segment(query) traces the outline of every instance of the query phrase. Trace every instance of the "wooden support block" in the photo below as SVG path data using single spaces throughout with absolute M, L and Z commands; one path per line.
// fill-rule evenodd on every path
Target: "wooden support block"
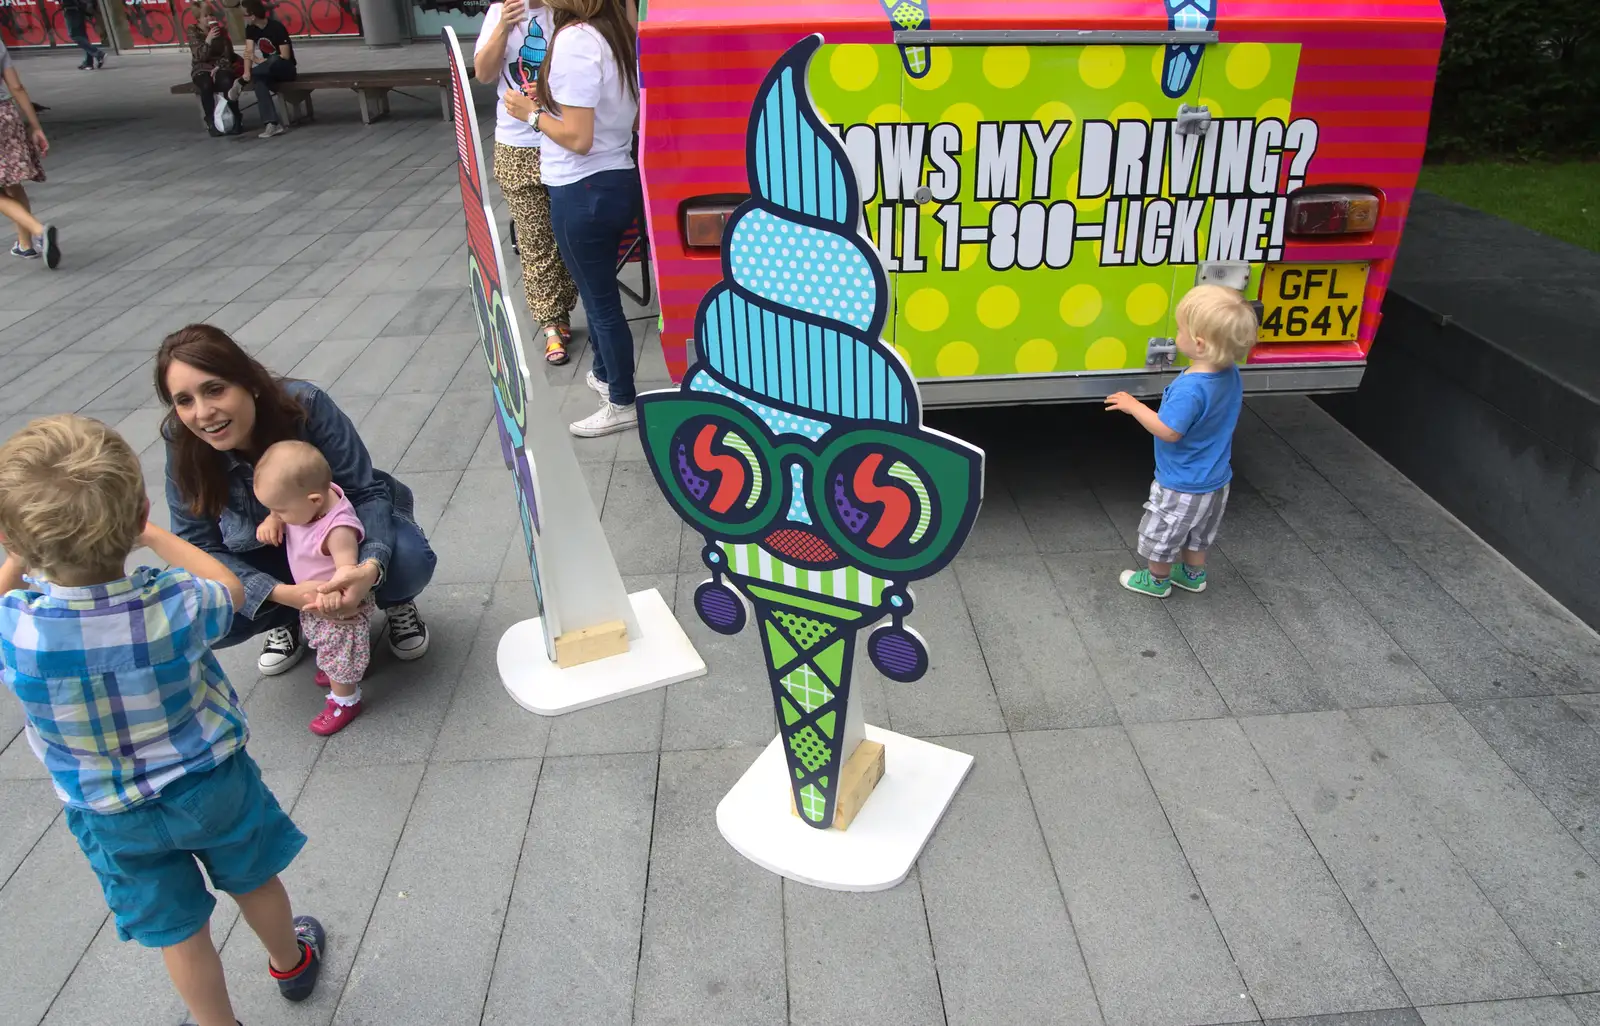
M 886 766 L 885 746 L 878 742 L 863 740 L 845 762 L 836 794 L 833 828 L 845 831 L 864 805 L 885 772 Z M 790 793 L 791 813 L 798 817 L 792 787 Z
M 626 652 L 628 648 L 626 625 L 621 619 L 589 627 L 567 632 L 557 637 L 554 642 L 557 666 L 568 668 Z

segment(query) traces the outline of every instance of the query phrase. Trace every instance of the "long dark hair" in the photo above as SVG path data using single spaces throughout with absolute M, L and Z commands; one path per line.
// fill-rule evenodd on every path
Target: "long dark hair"
M 629 0 L 544 0 L 552 12 L 554 31 L 536 82 L 536 92 L 542 107 L 559 117 L 561 109 L 550 93 L 548 72 L 562 29 L 572 24 L 586 22 L 592 25 L 608 43 L 620 74 L 630 93 L 637 98 L 638 88 L 636 56 L 638 39 L 621 4 Z
M 155 367 L 155 391 L 168 410 L 161 431 L 169 446 L 169 458 L 179 491 L 194 516 L 219 517 L 227 504 L 228 486 L 224 456 L 192 432 L 178 417 L 167 381 L 168 372 L 173 362 L 185 363 L 254 393 L 256 410 L 250 450 L 258 454 L 274 443 L 299 437 L 307 416 L 304 407 L 285 389 L 285 379 L 276 376 L 243 350 L 227 333 L 209 324 L 191 324 L 165 337 L 158 351 Z

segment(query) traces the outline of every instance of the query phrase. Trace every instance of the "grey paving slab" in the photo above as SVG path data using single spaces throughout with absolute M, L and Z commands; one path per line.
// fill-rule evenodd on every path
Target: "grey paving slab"
M 1116 724 L 1117 714 L 1079 632 L 1067 610 L 1042 559 L 1035 555 L 964 560 L 955 571 L 984 663 L 1009 730 L 1024 730 Z
M 1306 546 L 1294 540 L 1279 543 L 1227 542 L 1219 547 L 1341 706 L 1352 707 L 1443 701 L 1443 696 L 1427 679 L 1412 660 L 1351 593 L 1333 579 Z
M 1418 1005 L 1468 1002 L 1554 993 L 1554 988 L 1440 836 L 1418 824 L 1418 812 L 1403 787 L 1366 739 L 1342 711 L 1244 720 L 1243 727 L 1298 818 L 1408 996 Z
M 1453 700 L 1498 698 L 1550 693 L 1559 686 L 1505 648 L 1393 543 L 1382 538 L 1331 542 L 1324 545 L 1318 557 L 1428 677 L 1435 687 Z
M 1422 1019 L 1413 1008 L 1396 1008 L 1383 1010 L 1354 1012 L 1270 1020 L 1267 1026 L 1423 1026 Z
M 1407 997 L 1236 722 L 1214 721 L 1139 725 L 1128 728 L 1134 745 L 1259 1011 L 1266 1018 L 1404 1006 Z M 1304 938 L 1315 936 L 1319 943 L 1308 949 Z
M 1293 528 L 1302 541 L 1315 550 L 1327 541 L 1380 535 L 1377 527 L 1251 410 L 1247 409 L 1240 418 L 1234 441 L 1233 466 L 1266 500 L 1268 504 Z
M 484 392 L 447 392 L 441 396 L 397 466 L 398 472 L 460 469 L 466 466 L 494 412 L 491 397 Z
M 986 473 L 983 501 L 977 518 L 966 541 L 957 557 L 958 561 L 994 556 L 1021 555 L 1037 551 L 1033 538 L 1015 500 L 1001 478 L 991 473 Z
M 999 1021 L 1084 1026 L 1103 1021 L 1027 788 L 1009 739 L 1002 734 L 932 739 L 975 757 L 972 769 L 918 861 L 918 872 L 948 1023 L 966 1026 Z
M 1034 543 L 1041 552 L 1079 552 L 1120 551 L 1123 546 L 1120 532 L 1091 490 L 1079 479 L 1075 470 L 1063 462 L 1029 460 L 1019 468 L 1017 458 L 1001 455 L 991 473 L 1003 478 Z
M 336 398 L 358 395 L 382 395 L 425 341 L 426 334 L 398 335 L 374 339 L 333 383 L 328 391 Z
M 333 1022 L 359 1024 L 378 1022 L 469 1022 L 481 1016 L 533 801 L 540 764 L 529 759 L 429 765 L 394 856 Z M 448 937 L 451 957 L 438 957 L 439 938 Z
M 782 881 L 734 852 L 718 833 L 710 811 L 752 762 L 754 752 L 730 750 L 661 753 L 633 1021 L 641 1026 L 686 1022 L 748 1026 L 787 1023 L 787 1013 Z
M 371 340 L 370 336 L 359 338 L 348 337 L 336 338 L 327 338 L 319 342 L 301 359 L 292 366 L 288 373 L 290 377 L 311 382 L 325 389 L 331 386 L 367 348 Z
M 886 680 L 872 671 L 864 646 L 858 644 L 856 659 L 856 681 L 871 674 L 890 724 L 897 732 L 918 736 L 1005 730 L 1003 714 L 974 632 L 972 619 L 954 574 L 919 581 L 911 590 L 915 609 L 908 621 L 928 640 L 929 670 L 920 680 L 910 685 Z
M 631 1024 L 652 835 L 658 759 L 654 752 L 586 757 L 548 758 L 543 762 L 482 1018 L 484 1026 L 586 1023 L 598 1026 Z
M 1366 447 L 1317 404 L 1294 397 L 1259 396 L 1248 401 L 1249 408 L 1303 458 L 1313 464 L 1321 475 L 1390 539 L 1419 538 L 1454 529 L 1453 517 L 1378 455 Z
M 1299 652 L 1222 551 L 1213 549 L 1207 557 L 1207 588 L 1201 595 L 1173 594 L 1165 607 L 1220 695 L 1234 716 L 1337 708 L 1337 699 Z
M 0 781 L 0 821 L 6 825 L 0 836 L 0 888 L 7 881 L 62 812 L 62 803 L 47 779 Z
M 1418 1009 L 1425 1026 L 1583 1026 L 1566 1003 L 1559 998 L 1541 998 L 1527 1000 L 1423 1007 Z
M 1453 707 L 1421 706 L 1408 708 L 1358 710 L 1351 715 L 1387 763 L 1397 773 L 1432 828 L 1445 841 L 1553 983 L 1564 993 L 1598 989 L 1600 968 L 1600 868 Z
M 1227 708 L 1185 639 L 1159 601 L 1132 594 L 1121 587 L 1118 574 L 1136 565 L 1130 552 L 1048 556 L 1045 561 L 1114 704 L 1125 723 L 1224 716 Z
M 400 393 L 388 392 L 374 399 L 370 410 L 361 422 L 361 430 L 374 466 L 393 472 L 438 404 L 441 393 Z M 411 480 L 427 473 L 459 472 L 460 467 L 441 467 L 434 471 L 412 470 L 399 476 L 409 484 Z M 335 395 L 341 406 L 348 408 L 353 395 Z
M 0 1007 L 22 1024 L 40 1021 L 108 915 L 97 879 L 62 818 L 57 818 L 0 890 L 0 958 L 9 969 L 0 978 Z
M 498 671 L 498 650 L 503 633 L 514 624 L 537 615 L 531 589 L 518 583 L 494 584 L 491 597 L 479 623 L 477 636 L 460 672 L 460 679 L 446 714 L 435 747 L 434 760 L 521 759 L 538 758 L 545 754 L 546 743 L 558 719 L 533 714 L 516 705 L 504 688 Z
M 1461 605 L 1496 636 L 1504 646 L 1533 664 L 1545 667 L 1555 679 L 1561 692 L 1600 692 L 1600 637 L 1481 541 L 1463 530 L 1442 535 L 1400 542 L 1400 547 Z
M 520 524 L 512 479 L 503 469 L 464 472 L 431 537 L 431 544 L 438 557 L 434 580 L 439 583 L 458 583 L 464 581 L 490 581 L 496 578 L 501 562 L 510 546 L 522 546 Z
M 1600 994 L 1594 993 L 1577 995 L 1569 995 L 1566 999 L 1569 1006 L 1577 1018 L 1581 1026 L 1600 1026 Z
M 677 569 L 680 535 L 684 529 L 682 522 L 666 503 L 648 465 L 642 462 L 618 460 L 613 466 L 600 516 L 602 526 L 606 531 L 619 572 L 626 574 L 672 573 Z
M 1463 703 L 1457 707 L 1465 718 L 1592 856 L 1600 856 L 1600 734 L 1573 708 L 1556 699 L 1543 698 L 1481 703 Z
M 1017 754 L 1106 1023 L 1147 1026 L 1244 1021 L 1257 1012 L 1134 749 L 1120 726 L 1095 729 L 1023 733 L 1015 737 Z
M 784 882 L 784 900 L 789 1020 L 792 1024 L 851 1024 L 865 1022 L 911 1026 L 942 1021 L 944 1013 L 918 874 L 914 870 L 905 881 L 890 890 L 858 895 Z

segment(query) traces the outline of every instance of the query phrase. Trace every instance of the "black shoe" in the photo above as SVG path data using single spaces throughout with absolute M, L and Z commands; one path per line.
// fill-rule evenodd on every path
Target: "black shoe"
M 98 70 L 103 69 L 105 61 L 105 54 L 102 50 L 95 59 L 95 69 Z
M 93 64 L 91 60 L 87 59 L 77 66 L 77 70 L 90 70 L 93 68 Z
M 207 124 L 207 130 L 209 135 L 214 138 L 223 136 L 225 134 L 220 131 L 212 124 Z
M 309 916 L 299 916 L 294 919 L 295 932 L 302 948 L 302 964 L 289 976 L 285 977 L 269 965 L 269 970 L 278 984 L 281 994 L 291 1002 L 303 1001 L 311 995 L 316 985 L 324 955 L 326 940 L 325 930 L 317 919 Z
M 386 609 L 390 652 L 398 659 L 408 661 L 420 658 L 428 651 L 430 638 L 427 628 L 417 611 L 415 604 L 408 602 Z
M 298 620 L 288 626 L 275 628 L 267 632 L 261 653 L 258 659 L 258 671 L 265 675 L 278 675 L 292 669 L 305 654 L 306 647 L 300 633 Z

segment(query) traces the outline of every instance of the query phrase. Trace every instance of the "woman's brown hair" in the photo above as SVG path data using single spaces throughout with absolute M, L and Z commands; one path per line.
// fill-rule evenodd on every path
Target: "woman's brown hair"
M 257 455 L 276 442 L 298 438 L 307 415 L 304 407 L 285 389 L 285 380 L 272 374 L 218 327 L 193 323 L 165 337 L 158 351 L 155 368 L 156 393 L 168 410 L 161 432 L 169 444 L 169 458 L 180 494 L 186 500 L 193 515 L 215 519 L 221 515 L 229 496 L 224 456 L 194 433 L 179 420 L 166 379 L 173 362 L 181 362 L 250 391 L 254 395 L 256 411 L 250 450 Z
M 548 83 L 548 71 L 562 28 L 576 23 L 587 22 L 599 32 L 609 45 L 621 76 L 631 94 L 638 96 L 637 65 L 637 36 L 622 5 L 633 0 L 545 0 L 552 13 L 554 29 L 551 42 L 536 81 L 536 91 L 541 106 L 556 116 L 561 115 L 561 107 L 553 100 Z

